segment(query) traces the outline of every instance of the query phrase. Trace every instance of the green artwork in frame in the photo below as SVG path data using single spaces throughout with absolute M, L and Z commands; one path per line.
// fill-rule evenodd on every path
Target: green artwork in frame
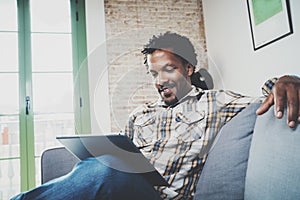
M 283 10 L 282 4 L 282 0 L 252 0 L 252 5 L 253 9 L 254 19 L 255 25 L 258 25 L 263 22 L 267 20 Z
M 292 18 L 290 8 L 290 0 L 246 0 L 249 18 L 250 29 L 254 51 L 280 40 L 293 33 Z

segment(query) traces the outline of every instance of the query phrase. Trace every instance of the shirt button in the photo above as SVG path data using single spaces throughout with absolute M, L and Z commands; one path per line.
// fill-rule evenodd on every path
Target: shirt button
M 176 122 L 181 122 L 181 119 L 178 115 L 175 119 Z

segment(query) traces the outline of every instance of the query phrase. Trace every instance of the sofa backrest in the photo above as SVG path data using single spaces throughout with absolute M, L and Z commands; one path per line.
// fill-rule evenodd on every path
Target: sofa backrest
M 205 164 L 199 179 L 196 189 L 195 200 L 200 199 L 209 200 L 214 199 L 218 200 L 244 199 L 244 194 L 245 180 L 249 150 L 255 123 L 257 115 L 255 113 L 260 104 L 258 103 L 251 104 L 229 122 L 222 128 L 217 136 L 209 153 Z

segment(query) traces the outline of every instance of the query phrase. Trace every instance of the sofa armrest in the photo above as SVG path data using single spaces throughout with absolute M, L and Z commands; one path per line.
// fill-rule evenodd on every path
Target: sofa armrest
M 64 147 L 55 147 L 57 148 L 53 148 L 45 150 L 42 154 L 41 159 L 41 182 L 44 183 L 55 178 L 57 178 L 70 172 L 75 164 L 80 160 L 72 154 Z
M 273 108 L 272 106 L 268 112 L 261 116 L 258 116 L 256 122 L 252 141 L 249 156 L 245 187 L 245 199 L 251 200 L 258 199 L 270 200 L 293 199 L 300 199 L 300 124 L 294 129 L 288 128 L 286 121 L 286 113 L 283 119 L 280 120 L 275 118 Z

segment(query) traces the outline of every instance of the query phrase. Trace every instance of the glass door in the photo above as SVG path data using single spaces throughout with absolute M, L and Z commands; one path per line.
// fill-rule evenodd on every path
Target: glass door
M 20 191 L 20 163 L 19 118 L 19 78 L 18 45 L 18 36 L 17 13 L 17 2 L 10 0 L 1 0 L 0 7 L 0 58 L 0 89 L 1 93 L 0 104 L 0 199 L 9 199 L 10 196 Z
M 30 0 L 31 34 L 32 64 L 32 100 L 30 99 L 33 111 L 34 131 L 35 158 L 36 166 L 36 180 L 38 185 L 40 182 L 40 156 L 45 149 L 60 145 L 55 138 L 58 135 L 69 135 L 75 133 L 74 127 L 73 96 L 73 74 L 72 51 L 72 38 L 71 23 L 70 0 Z
M 61 145 L 55 139 L 57 135 L 69 135 L 77 133 L 89 132 L 90 126 L 89 115 L 89 104 L 83 105 L 79 103 L 82 99 L 89 103 L 87 77 L 80 75 L 83 79 L 76 80 L 76 84 L 82 85 L 79 89 L 74 87 L 74 81 L 80 65 L 86 57 L 86 50 L 84 0 L 0 0 L 0 89 L 1 93 L 0 108 L 0 199 L 7 199 L 21 191 L 28 190 L 40 184 L 40 156 L 45 149 Z M 77 122 L 75 131 L 75 121 Z

